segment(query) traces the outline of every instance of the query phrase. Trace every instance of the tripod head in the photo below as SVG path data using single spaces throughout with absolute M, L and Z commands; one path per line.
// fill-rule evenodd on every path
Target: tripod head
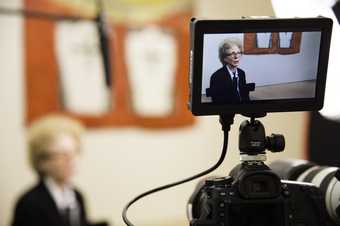
M 272 152 L 279 152 L 284 150 L 285 144 L 284 136 L 279 134 L 273 134 L 270 136 L 266 136 L 264 126 L 259 120 L 255 120 L 255 117 L 263 117 L 267 114 L 263 113 L 264 114 L 256 114 L 249 115 L 250 119 L 242 122 L 239 129 L 239 147 L 241 164 L 239 164 L 233 168 L 229 175 L 233 180 L 233 184 L 236 186 L 240 196 L 248 200 L 252 199 L 265 198 L 273 199 L 280 196 L 280 178 L 274 173 L 271 170 L 264 162 L 266 159 L 266 150 L 270 150 Z
M 265 129 L 263 125 L 259 120 L 255 120 L 255 117 L 260 115 L 250 115 L 250 121 L 246 120 L 241 123 L 239 130 L 239 148 L 241 157 L 241 161 L 260 161 L 262 162 L 266 160 L 265 150 L 269 150 L 272 152 L 280 152 L 284 150 L 285 146 L 285 140 L 283 135 L 279 134 L 273 134 L 270 136 L 265 136 Z M 261 114 L 260 116 L 265 116 L 265 114 Z

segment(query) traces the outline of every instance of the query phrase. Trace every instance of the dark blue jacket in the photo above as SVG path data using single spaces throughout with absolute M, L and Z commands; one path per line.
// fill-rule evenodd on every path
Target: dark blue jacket
M 249 101 L 249 90 L 247 89 L 245 72 L 241 69 L 237 68 L 238 75 L 239 79 L 238 86 L 239 84 L 239 93 L 241 99 L 234 95 L 232 84 L 232 78 L 226 66 L 222 67 L 213 73 L 210 79 L 210 86 L 207 90 L 207 96 L 211 96 L 213 104 L 236 104 L 241 102 L 245 102 Z

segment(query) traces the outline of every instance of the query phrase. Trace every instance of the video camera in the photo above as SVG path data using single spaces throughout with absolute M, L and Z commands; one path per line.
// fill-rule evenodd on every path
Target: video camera
M 330 203 L 339 202 L 340 195 L 333 195 L 331 201 L 324 190 L 309 181 L 293 181 L 297 179 L 280 173 L 285 167 L 278 169 L 274 167 L 279 164 L 273 163 L 269 168 L 264 162 L 266 158 L 266 150 L 277 152 L 284 150 L 285 142 L 283 135 L 275 134 L 266 137 L 264 126 L 256 118 L 263 117 L 269 112 L 308 111 L 321 110 L 323 103 L 332 25 L 332 20 L 320 17 L 319 18 L 281 19 L 270 18 L 231 20 L 201 20 L 193 18 L 191 22 L 190 76 L 189 81 L 190 90 L 189 107 L 194 115 L 220 115 L 220 120 L 224 129 L 229 130 L 234 114 L 241 114 L 251 118 L 242 123 L 239 130 L 239 145 L 241 162 L 225 177 L 207 179 L 199 183 L 189 200 L 187 210 L 190 226 L 323 226 L 339 225 L 340 208 L 327 207 Z

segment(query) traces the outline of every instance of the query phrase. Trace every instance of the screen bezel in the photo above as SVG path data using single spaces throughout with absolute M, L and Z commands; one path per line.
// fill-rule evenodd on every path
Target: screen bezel
M 252 19 L 230 20 L 198 20 L 194 18 L 191 20 L 191 24 L 190 79 L 190 101 L 189 106 L 194 115 L 220 115 L 226 113 L 233 113 L 246 114 L 262 112 L 276 112 L 299 111 L 305 111 L 320 110 L 323 105 L 325 87 L 332 25 L 332 20 L 328 18 L 323 18 L 282 19 Z M 311 98 L 284 99 L 270 100 L 264 100 L 234 105 L 215 105 L 211 103 L 202 103 L 201 100 L 202 87 L 203 49 L 204 34 L 244 33 L 251 32 L 307 32 L 310 31 L 320 31 L 321 35 L 320 48 L 316 80 L 315 97 Z

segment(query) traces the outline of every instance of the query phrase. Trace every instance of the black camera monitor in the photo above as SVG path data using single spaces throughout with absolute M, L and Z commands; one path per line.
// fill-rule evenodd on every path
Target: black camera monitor
M 231 113 L 249 114 L 256 113 L 318 110 L 322 108 L 323 103 L 332 25 L 332 19 L 321 18 L 281 19 L 252 19 L 230 20 L 200 20 L 193 18 L 191 22 L 190 79 L 190 108 L 194 115 L 205 115 Z

